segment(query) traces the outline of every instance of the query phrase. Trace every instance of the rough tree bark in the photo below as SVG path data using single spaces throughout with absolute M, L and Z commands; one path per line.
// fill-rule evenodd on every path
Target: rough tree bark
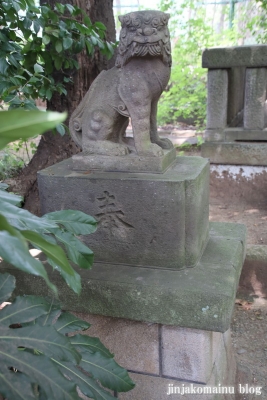
M 42 137 L 35 154 L 28 166 L 24 168 L 20 175 L 16 181 L 17 187 L 12 189 L 20 192 L 24 196 L 25 202 L 24 207 L 36 215 L 40 215 L 39 197 L 37 183 L 37 171 L 45 168 L 71 156 L 80 151 L 67 133 L 62 137 L 58 134 L 47 132 Z M 90 60 L 84 51 L 77 56 L 80 67 L 81 68 L 73 73 L 73 84 L 66 84 L 67 96 L 56 93 L 51 100 L 47 102 L 47 109 L 60 112 L 65 111 L 70 115 L 80 102 L 90 86 L 92 82 L 101 71 L 113 67 L 114 60 L 107 61 L 97 50 Z M 113 14 L 113 0 L 61 0 L 62 4 L 70 4 L 75 5 L 85 10 L 93 22 L 100 21 L 107 27 L 107 40 L 115 42 L 115 26 Z M 41 3 L 48 3 L 52 8 L 56 2 L 55 0 L 41 0 Z M 60 71 L 56 71 L 54 75 L 55 80 L 59 78 Z

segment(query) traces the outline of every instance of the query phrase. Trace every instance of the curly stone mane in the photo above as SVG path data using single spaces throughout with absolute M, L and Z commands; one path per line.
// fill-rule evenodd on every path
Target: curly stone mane
M 122 27 L 120 35 L 120 43 L 118 49 L 118 53 L 116 61 L 116 67 L 121 68 L 133 57 L 142 57 L 146 56 L 161 57 L 163 63 L 170 67 L 171 65 L 171 51 L 169 31 L 167 25 L 170 15 L 159 11 L 140 11 L 138 12 L 133 12 L 119 17 Z

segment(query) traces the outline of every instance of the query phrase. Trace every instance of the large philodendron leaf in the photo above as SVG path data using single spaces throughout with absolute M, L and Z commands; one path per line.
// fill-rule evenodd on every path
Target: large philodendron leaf
M 44 132 L 54 127 L 66 119 L 66 113 L 49 112 L 33 111 L 14 110 L 10 111 L 2 111 L 0 114 L 0 149 L 4 148 L 8 143 L 13 142 L 19 139 L 26 139 L 35 136 Z
M 49 400 L 55 399 L 56 400 L 80 400 L 76 390 L 76 383 L 70 381 L 63 376 L 52 360 L 44 355 L 36 355 L 28 351 L 24 351 L 16 348 L 9 343 L 5 343 L 5 346 L 0 346 L 0 356 L 2 367 L 10 368 L 11 366 L 19 371 L 22 371 L 30 379 L 32 383 L 38 383 L 42 388 Z M 0 389 L 1 387 L 1 381 L 0 383 Z
M 98 352 L 102 353 L 103 356 L 107 358 L 111 358 L 115 355 L 111 353 L 102 343 L 97 337 L 91 337 L 87 335 L 82 335 L 78 334 L 76 335 L 71 337 L 70 339 L 72 344 L 76 346 L 82 353 L 87 351 L 93 353 Z
M 25 296 L 21 297 L 16 297 L 12 304 L 9 305 L 0 310 L 0 325 L 8 326 L 12 324 L 20 323 L 24 323 L 32 321 L 41 316 L 48 313 L 50 309 L 50 303 L 45 300 L 44 298 L 35 296 Z
M 15 206 L 20 206 L 23 199 L 23 197 L 16 195 L 12 193 L 10 193 L 4 190 L 1 190 L 1 186 L 0 188 L 0 199 L 1 201 L 5 201 Z
M 73 332 L 79 330 L 84 330 L 89 328 L 90 324 L 76 317 L 72 314 L 68 312 L 62 312 L 61 314 L 53 326 L 60 333 L 65 335 L 66 333 Z
M 95 232 L 97 225 L 97 221 L 92 217 L 80 211 L 74 210 L 63 210 L 61 211 L 57 211 L 46 214 L 42 218 L 45 220 L 55 221 L 57 223 L 64 226 L 68 231 L 76 235 L 86 235 Z
M 0 256 L 7 262 L 11 264 L 21 270 L 25 272 L 30 273 L 34 275 L 42 277 L 50 288 L 56 293 L 57 291 L 56 287 L 50 282 L 46 271 L 42 263 L 31 256 L 24 244 L 20 239 L 16 237 L 11 235 L 5 231 L 0 231 Z
M 126 392 L 130 390 L 135 386 L 133 382 L 130 378 L 127 371 L 123 368 L 119 366 L 113 358 L 109 358 L 105 357 L 100 353 L 82 352 L 82 359 L 79 366 L 90 374 L 96 379 L 100 381 L 102 385 L 110 389 L 115 390 L 119 392 Z
M 4 326 L 0 326 L 0 345 L 5 347 L 6 342 L 15 347 L 23 347 L 37 351 L 42 353 L 49 357 L 53 357 L 59 360 L 68 361 L 79 363 L 81 358 L 80 354 L 74 348 L 67 337 L 57 332 L 52 325 L 48 327 L 36 324 L 33 326 L 23 327 L 19 329 L 12 329 Z
M 120 392 L 125 392 L 130 390 L 134 387 L 134 383 L 130 378 L 126 370 L 118 365 L 113 358 L 113 356 L 106 347 L 102 344 L 98 338 L 93 338 L 86 335 L 76 335 L 70 338 L 72 345 L 76 346 L 82 355 L 82 359 L 79 366 L 86 371 L 96 379 L 100 381 L 102 385 L 110 389 Z
M 10 297 L 12 293 L 15 288 L 15 277 L 7 273 L 3 274 L 0 274 L 0 304 L 5 301 L 7 301 Z
M 8 399 L 15 400 L 37 400 L 37 397 L 35 396 L 31 382 L 26 375 L 20 373 L 16 373 L 5 366 L 0 362 L 0 394 Z
M 76 366 L 69 362 L 61 362 L 55 361 L 60 368 L 63 374 L 67 376 L 71 379 L 76 382 L 83 394 L 95 400 L 114 400 L 114 397 L 98 385 L 98 383 L 90 377 L 86 375 Z

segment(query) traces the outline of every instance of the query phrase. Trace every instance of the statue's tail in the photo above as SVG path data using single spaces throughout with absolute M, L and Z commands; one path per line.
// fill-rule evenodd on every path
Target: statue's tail
M 89 90 L 77 108 L 75 109 L 70 118 L 69 125 L 70 133 L 72 138 L 77 145 L 82 148 L 82 124 L 83 114 L 89 92 Z

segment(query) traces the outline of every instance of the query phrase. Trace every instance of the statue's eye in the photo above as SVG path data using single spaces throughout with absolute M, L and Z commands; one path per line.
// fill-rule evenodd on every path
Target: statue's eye
M 130 27 L 129 28 L 130 33 L 131 32 L 135 32 L 136 30 L 136 28 L 132 26 Z

